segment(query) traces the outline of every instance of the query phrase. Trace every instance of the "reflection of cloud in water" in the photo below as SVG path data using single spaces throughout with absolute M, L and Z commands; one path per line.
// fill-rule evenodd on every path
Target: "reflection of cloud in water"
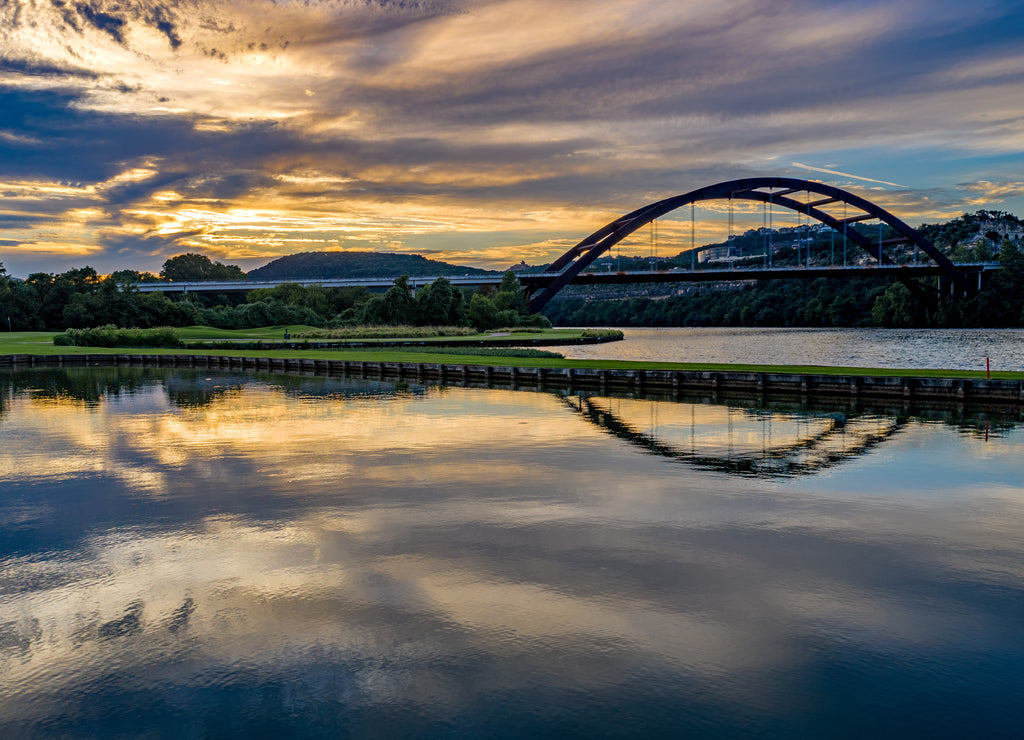
M 3 428 L 2 470 L 11 498 L 0 505 L 15 538 L 0 560 L 0 715 L 9 720 L 83 714 L 90 694 L 146 692 L 285 680 L 294 699 L 392 708 L 402 701 L 424 713 L 463 711 L 497 692 L 627 692 L 653 671 L 674 676 L 675 702 L 710 696 L 713 703 L 771 714 L 829 644 L 877 655 L 944 655 L 969 641 L 984 650 L 1008 650 L 1006 619 L 1024 604 L 1024 545 L 1014 528 L 1024 514 L 1018 467 L 1020 440 L 1009 437 L 990 443 L 984 487 L 942 473 L 963 466 L 977 444 L 947 428 L 911 423 L 885 447 L 896 457 L 927 449 L 931 474 L 949 482 L 935 494 L 901 495 L 886 456 L 872 453 L 822 475 L 795 480 L 740 478 L 660 461 L 568 412 L 557 398 L 543 394 L 459 389 L 374 399 L 335 397 L 315 403 L 259 382 L 195 408 L 160 406 L 145 388 L 135 396 L 148 411 L 133 415 L 129 399 L 114 413 L 67 404 L 32 405 L 16 395 Z M 694 408 L 718 441 L 721 408 Z M 42 461 L 62 449 L 77 451 L 55 469 Z M 629 419 L 639 427 L 645 402 L 629 401 Z
M 132 675 L 143 671 L 148 688 L 173 679 L 173 664 L 184 655 L 214 674 L 245 668 L 263 674 L 293 670 L 321 646 L 329 646 L 343 661 L 363 665 L 366 701 L 385 701 L 416 674 L 427 681 L 436 668 L 469 653 L 500 663 L 526 656 L 546 682 L 601 687 L 616 681 L 605 669 L 587 673 L 581 665 L 614 663 L 621 675 L 660 663 L 713 682 L 726 681 L 743 696 L 776 690 L 759 684 L 764 671 L 797 670 L 790 641 L 794 623 L 819 636 L 842 630 L 848 639 L 923 649 L 955 642 L 960 631 L 992 629 L 985 604 L 957 598 L 915 604 L 902 598 L 901 589 L 915 591 L 955 574 L 966 582 L 971 550 L 991 555 L 988 545 L 969 541 L 970 527 L 946 532 L 933 551 L 926 533 L 897 553 L 874 522 L 836 516 L 846 527 L 800 534 L 776 522 L 758 532 L 742 527 L 714 532 L 682 528 L 678 508 L 671 522 L 657 523 L 656 512 L 669 513 L 665 491 L 654 491 L 655 499 L 631 529 L 624 522 L 595 540 L 588 523 L 604 508 L 596 501 L 558 511 L 556 519 L 539 523 L 530 513 L 518 521 L 493 511 L 482 525 L 475 510 L 459 519 L 457 502 L 421 513 L 415 506 L 346 516 L 337 511 L 310 512 L 303 520 L 256 527 L 234 519 L 208 520 L 195 531 L 151 536 L 135 531 L 90 542 L 78 562 L 8 561 L 2 622 L 6 633 L 3 688 L 5 717 L 21 715 L 22 701 L 42 691 L 54 698 L 80 684 L 100 680 L 112 663 Z M 382 690 L 367 667 L 382 651 L 408 666 L 405 678 L 391 674 Z M 919 583 L 906 583 L 909 568 L 892 559 L 888 574 L 875 571 L 872 560 L 889 561 L 889 555 L 918 558 Z M 42 589 L 35 585 L 48 565 L 71 574 L 64 584 Z M 919 559 L 954 545 L 962 555 L 952 572 L 934 558 Z M 1002 554 L 1018 568 L 999 580 L 1003 588 L 1022 586 L 1018 552 Z M 507 689 L 538 678 L 501 674 L 490 679 Z M 801 561 L 797 554 L 814 552 L 814 562 Z M 972 567 L 987 571 L 992 563 L 983 560 Z M 578 670 L 561 671 L 566 659 Z

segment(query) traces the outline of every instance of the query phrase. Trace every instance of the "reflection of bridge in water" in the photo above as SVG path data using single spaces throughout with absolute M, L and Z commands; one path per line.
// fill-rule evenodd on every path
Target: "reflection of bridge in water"
M 563 403 L 590 423 L 650 453 L 682 462 L 698 468 L 754 477 L 784 477 L 814 474 L 866 453 L 897 434 L 907 424 L 906 419 L 873 415 L 823 414 L 801 414 L 671 402 L 643 401 L 605 397 L 561 396 Z

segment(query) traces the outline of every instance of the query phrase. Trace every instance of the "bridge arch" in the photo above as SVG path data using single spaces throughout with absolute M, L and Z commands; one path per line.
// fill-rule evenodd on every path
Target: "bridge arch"
M 841 233 L 872 256 L 881 264 L 892 265 L 894 261 L 885 255 L 880 246 L 899 243 L 915 245 L 940 267 L 962 294 L 975 292 L 950 260 L 921 234 L 885 209 L 848 191 L 818 182 L 792 178 L 760 177 L 726 181 L 654 202 L 621 216 L 585 238 L 552 263 L 544 274 L 556 276 L 530 299 L 530 311 L 539 312 L 559 291 L 599 257 L 632 233 L 665 214 L 689 204 L 710 200 L 737 199 L 776 204 L 815 219 Z M 900 237 L 880 244 L 851 225 L 876 218 L 896 230 Z M 928 295 L 924 288 L 909 275 L 896 268 L 890 271 L 920 298 L 925 299 Z M 824 207 L 834 205 L 856 208 L 856 213 L 839 217 L 831 215 Z M 807 193 L 808 200 L 804 202 L 790 196 L 796 193 Z M 810 201 L 810 195 L 822 196 Z
M 615 413 L 601 398 L 581 396 L 560 396 L 563 404 L 586 421 L 648 453 L 685 463 L 693 467 L 741 476 L 768 477 L 791 477 L 816 474 L 834 466 L 868 453 L 892 438 L 907 425 L 906 418 L 848 415 L 800 415 L 809 420 L 816 419 L 823 425 L 797 441 L 786 444 L 768 444 L 726 454 L 684 448 L 659 439 L 652 433 L 643 431 Z M 745 410 L 743 414 L 749 418 L 759 416 L 765 412 Z M 771 410 L 766 416 L 793 416 Z

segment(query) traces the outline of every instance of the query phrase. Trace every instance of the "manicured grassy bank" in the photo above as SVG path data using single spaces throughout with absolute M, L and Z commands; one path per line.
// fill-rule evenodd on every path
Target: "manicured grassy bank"
M 961 370 L 839 367 L 803 365 L 764 365 L 713 363 L 651 362 L 541 358 L 508 358 L 470 354 L 433 353 L 422 351 L 404 351 L 400 348 L 376 349 L 372 348 L 317 350 L 292 349 L 286 350 L 231 350 L 114 349 L 83 347 L 59 347 L 52 344 L 53 332 L 17 332 L 0 334 L 0 355 L 38 355 L 42 356 L 69 355 L 197 355 L 328 360 L 381 363 L 431 363 L 454 365 L 565 369 L 652 370 L 678 370 L 683 371 L 874 377 L 938 378 L 985 379 L 985 372 Z M 995 371 L 990 374 L 993 379 L 1024 380 L 1024 372 Z M 568 335 L 579 335 L 569 330 L 565 330 Z
M 584 332 L 579 329 L 552 329 L 539 331 L 491 332 L 433 336 L 421 336 L 417 334 L 406 337 L 399 335 L 373 336 L 373 330 L 369 331 L 370 336 L 363 336 L 357 333 L 342 337 L 318 337 L 323 331 L 313 327 L 298 325 L 288 326 L 284 325 L 254 329 L 229 330 L 198 326 L 179 328 L 176 333 L 186 342 L 199 341 L 229 341 L 248 342 L 259 341 L 270 343 L 283 341 L 286 332 L 292 341 L 302 342 L 309 334 L 309 342 L 358 342 L 362 344 L 377 343 L 385 344 L 403 340 L 419 343 L 447 343 L 453 341 L 471 342 L 482 341 L 513 344 L 539 340 L 570 340 L 580 338 Z

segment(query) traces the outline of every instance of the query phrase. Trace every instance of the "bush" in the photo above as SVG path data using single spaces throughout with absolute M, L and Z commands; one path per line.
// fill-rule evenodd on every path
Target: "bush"
M 506 327 L 511 328 L 516 326 L 519 315 L 514 309 L 499 310 L 496 314 L 494 322 L 497 327 Z
M 185 345 L 172 327 L 159 327 L 150 329 L 120 328 L 113 325 L 107 325 L 102 327 L 78 329 L 68 329 L 65 333 L 57 335 L 53 338 L 53 345 L 60 346 L 104 347 L 110 348 L 125 347 L 151 348 L 155 347 L 172 348 L 181 348 Z
M 580 336 L 583 338 L 603 338 L 620 340 L 624 338 L 624 334 L 621 330 L 615 329 L 585 329 Z
M 515 325 L 517 328 L 548 329 L 552 329 L 552 324 L 550 320 L 542 314 L 536 313 L 537 314 L 521 315 L 517 318 Z

